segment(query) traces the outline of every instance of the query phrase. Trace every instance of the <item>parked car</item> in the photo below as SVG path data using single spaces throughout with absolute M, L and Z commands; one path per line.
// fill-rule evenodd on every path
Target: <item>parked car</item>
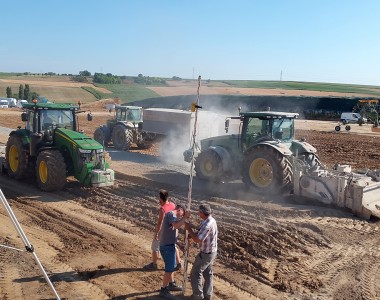
M 9 107 L 8 102 L 7 100 L 0 100 L 0 108 L 8 108 Z
M 343 112 L 341 115 L 341 121 L 343 124 L 352 123 L 366 123 L 367 121 L 367 119 L 362 117 L 360 114 L 360 113 L 347 112 Z

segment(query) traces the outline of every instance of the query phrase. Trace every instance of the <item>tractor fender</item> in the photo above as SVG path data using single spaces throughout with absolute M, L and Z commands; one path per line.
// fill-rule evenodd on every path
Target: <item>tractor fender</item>
M 269 141 L 264 141 L 254 145 L 248 149 L 245 153 L 246 156 L 250 151 L 255 151 L 256 148 L 262 146 L 266 146 L 270 147 L 274 149 L 280 153 L 284 156 L 290 156 L 292 155 L 292 151 L 285 145 L 287 144 L 276 142 L 278 141 L 267 140 Z
M 302 153 L 315 153 L 317 152 L 316 148 L 311 145 L 308 143 L 302 140 L 299 141 L 293 140 L 291 145 L 290 148 L 291 152 L 292 150 L 293 155 L 296 155 Z
M 116 125 L 120 124 L 124 126 L 125 127 L 127 128 L 125 129 L 135 129 L 139 128 L 137 127 L 137 123 L 136 125 L 133 123 L 129 121 L 120 121 L 119 123 L 118 121 Z
M 25 129 L 17 129 L 19 130 L 14 130 L 9 133 L 9 137 L 13 135 L 16 135 L 20 137 L 22 141 L 23 145 L 25 149 L 29 149 L 28 148 L 30 142 L 29 131 L 28 131 Z
M 211 146 L 207 149 L 209 149 L 215 152 L 221 158 L 223 171 L 228 171 L 231 167 L 232 162 L 230 153 L 224 147 L 218 146 Z

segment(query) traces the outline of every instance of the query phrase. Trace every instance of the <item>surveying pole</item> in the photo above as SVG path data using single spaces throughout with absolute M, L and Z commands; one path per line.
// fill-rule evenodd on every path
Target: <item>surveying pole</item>
M 201 80 L 201 76 L 198 77 L 197 99 L 196 103 L 192 103 L 191 107 L 191 111 L 195 113 L 193 133 L 191 142 L 192 156 L 191 161 L 189 181 L 188 195 L 187 210 L 191 211 L 190 210 L 191 206 L 192 187 L 193 175 L 194 157 L 196 141 L 195 142 L 196 136 L 197 125 L 198 113 L 198 109 L 203 107 L 199 106 L 199 99 Z M 183 278 L 182 291 L 182 295 L 184 295 L 186 288 L 188 260 L 189 242 L 188 237 L 188 233 L 189 232 L 185 231 L 185 245 L 184 268 Z

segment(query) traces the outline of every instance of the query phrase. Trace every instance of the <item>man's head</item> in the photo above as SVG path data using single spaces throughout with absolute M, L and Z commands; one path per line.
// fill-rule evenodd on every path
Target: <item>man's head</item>
M 162 202 L 167 202 L 169 195 L 167 190 L 161 189 L 159 192 L 159 196 L 160 200 L 164 201 Z
M 207 217 L 211 214 L 212 211 L 210 205 L 206 203 L 202 203 L 199 207 L 199 212 L 203 214 Z
M 177 204 L 176 206 L 177 216 L 183 217 L 182 216 L 185 214 L 186 210 L 185 206 L 181 204 Z

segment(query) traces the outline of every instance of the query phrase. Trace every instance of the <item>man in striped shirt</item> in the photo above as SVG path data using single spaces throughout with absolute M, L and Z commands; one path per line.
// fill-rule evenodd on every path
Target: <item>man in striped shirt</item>
M 197 232 L 193 231 L 190 224 L 186 223 L 185 226 L 188 231 L 189 237 L 191 238 L 200 245 L 200 250 L 195 259 L 190 276 L 192 289 L 193 293 L 191 299 L 201 300 L 202 299 L 211 299 L 213 291 L 213 269 L 212 271 L 213 264 L 217 255 L 217 239 L 218 233 L 217 224 L 211 213 L 211 208 L 209 204 L 200 204 L 198 213 L 202 221 Z M 202 275 L 204 279 L 204 284 L 202 287 Z

